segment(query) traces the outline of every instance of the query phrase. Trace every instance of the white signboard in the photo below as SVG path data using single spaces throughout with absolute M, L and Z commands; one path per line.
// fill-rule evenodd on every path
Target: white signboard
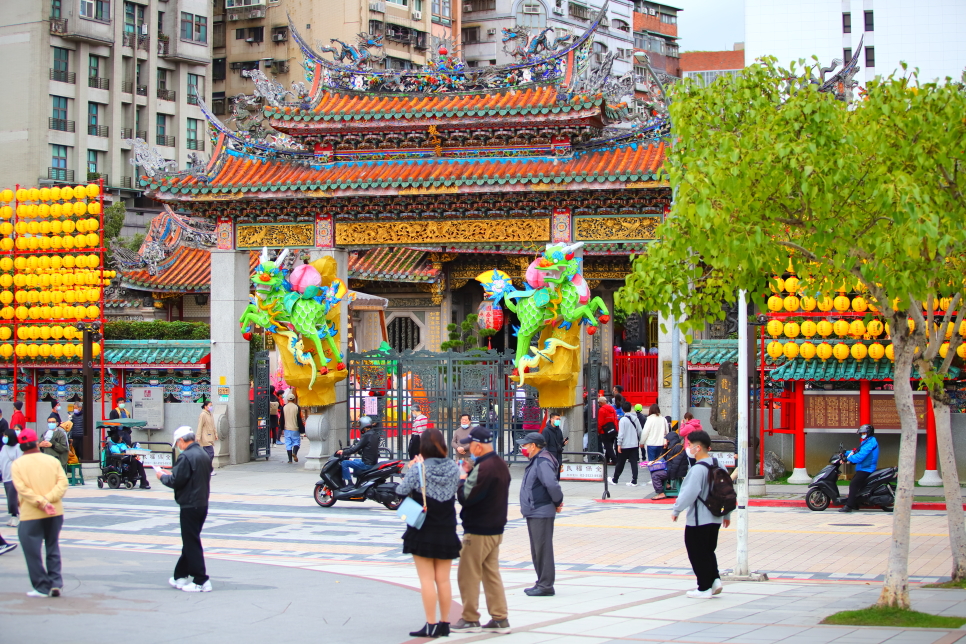
M 732 452 L 710 452 L 710 456 L 717 459 L 720 466 L 725 467 L 735 467 L 736 463 L 735 454 Z
M 563 480 L 602 481 L 604 478 L 604 465 L 601 463 L 596 464 L 578 463 L 564 463 L 560 479 Z
M 163 387 L 132 387 L 133 418 L 146 421 L 146 428 L 153 429 L 164 429 Z
M 171 452 L 151 452 L 150 454 L 142 455 L 141 458 L 142 464 L 146 467 L 154 467 L 169 468 L 173 466 L 173 461 Z

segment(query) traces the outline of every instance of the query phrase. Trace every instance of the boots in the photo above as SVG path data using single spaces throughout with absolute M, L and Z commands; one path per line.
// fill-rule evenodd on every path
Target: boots
M 294 445 L 293 448 L 292 452 L 293 456 L 295 462 L 298 462 L 298 456 L 297 456 L 299 448 L 299 445 Z
M 440 623 L 433 624 L 425 623 L 423 627 L 419 630 L 408 633 L 412 637 L 419 637 L 434 638 L 439 637 Z
M 450 634 L 450 623 L 441 621 L 438 624 L 438 628 L 436 632 L 436 637 L 448 637 Z
M 293 454 L 292 450 L 287 450 L 288 459 L 288 463 L 292 463 L 293 461 Z

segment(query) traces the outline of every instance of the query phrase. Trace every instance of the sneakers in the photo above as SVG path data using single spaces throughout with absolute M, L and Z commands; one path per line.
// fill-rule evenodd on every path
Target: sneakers
M 19 526 L 20 521 L 19 516 L 12 516 L 8 521 L 6 525 L 10 527 L 15 527 Z
M 32 590 L 28 592 L 27 591 L 26 596 L 31 597 L 44 598 L 49 597 L 49 595 L 38 591 L 36 590 Z
M 451 625 L 450 630 L 455 633 L 476 633 L 481 631 L 481 626 L 479 621 L 467 621 L 461 618 L 456 622 Z
M 635 482 L 629 482 L 625 484 L 625 485 L 629 487 L 636 487 L 639 485 Z
M 0 556 L 15 549 L 18 547 L 18 544 L 12 543 L 6 543 L 0 546 Z
M 212 586 L 210 580 L 207 580 L 204 584 L 200 585 L 193 583 L 189 583 L 180 588 L 185 592 L 212 592 Z
M 62 589 L 60 588 L 55 588 L 57 587 L 50 589 L 49 597 L 53 598 L 62 596 Z
M 213 476 L 217 475 L 217 472 L 213 470 L 211 472 L 211 476 Z
M 687 591 L 686 596 L 689 598 L 699 599 L 712 598 L 714 590 L 710 589 L 703 591 L 695 589 L 693 590 Z
M 176 589 L 182 589 L 190 583 L 190 579 L 187 577 L 177 579 L 173 577 L 168 580 L 169 585 Z
M 511 629 L 507 619 L 500 620 L 490 619 L 482 628 L 482 632 L 486 632 L 503 634 L 507 634 L 511 633 Z
M 618 483 L 613 477 L 611 477 L 610 476 L 609 481 L 612 485 L 617 485 Z
M 720 595 L 723 589 L 723 585 L 720 578 L 716 578 L 712 584 L 711 590 L 713 595 Z
M 542 588 L 534 586 L 535 587 L 528 588 L 524 590 L 525 594 L 532 597 L 537 596 L 555 596 L 555 591 L 551 588 Z
M 849 513 L 854 511 L 853 509 L 846 505 L 839 509 L 838 512 L 845 513 Z

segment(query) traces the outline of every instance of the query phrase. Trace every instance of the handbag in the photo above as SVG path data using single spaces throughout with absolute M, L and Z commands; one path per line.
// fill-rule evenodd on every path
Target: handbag
M 646 466 L 650 472 L 667 471 L 667 465 L 666 461 L 662 460 L 657 460 L 650 463 Z
M 410 526 L 417 530 L 421 529 L 424 523 L 427 511 L 426 500 L 426 492 L 424 472 L 422 466 L 422 462 L 416 467 L 419 467 L 421 480 L 421 486 L 423 497 L 422 506 L 412 498 L 407 496 L 396 511 L 397 516 Z

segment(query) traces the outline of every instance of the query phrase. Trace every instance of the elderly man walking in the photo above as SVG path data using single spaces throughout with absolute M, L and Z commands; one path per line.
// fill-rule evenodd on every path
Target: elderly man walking
M 499 569 L 499 549 L 507 519 L 510 473 L 506 462 L 494 452 L 492 431 L 475 426 L 461 441 L 461 446 L 470 454 L 470 459 L 465 462 L 456 496 L 463 507 L 460 514 L 464 529 L 464 533 L 458 571 L 458 583 L 463 606 L 462 617 L 450 627 L 452 632 L 475 632 L 510 633 L 510 626 L 507 618 L 508 608 L 503 584 Z M 491 619 L 481 627 L 478 607 L 481 581 L 485 592 L 487 609 Z
M 555 567 L 553 548 L 553 534 L 555 515 L 563 510 L 563 493 L 556 476 L 557 462 L 546 450 L 546 441 L 540 432 L 531 432 L 517 440 L 523 454 L 531 460 L 525 470 L 520 490 L 520 511 L 527 522 L 532 560 L 537 576 L 536 585 L 523 591 L 529 596 L 554 596 Z
M 55 457 L 40 453 L 36 434 L 32 429 L 23 429 L 20 436 L 20 450 L 24 453 L 11 465 L 11 474 L 19 499 L 20 522 L 18 526 L 18 532 L 33 590 L 26 594 L 31 597 L 58 597 L 62 594 L 63 584 L 59 546 L 59 537 L 63 523 L 62 499 L 68 487 L 68 481 L 60 463 Z M 42 558 L 42 548 L 46 548 L 46 558 Z
M 180 523 L 182 542 L 182 553 L 175 567 L 174 574 L 168 583 L 174 588 L 188 592 L 211 592 L 212 586 L 207 575 L 201 538 L 201 531 L 207 516 L 210 489 L 211 463 L 208 455 L 196 441 L 193 429 L 184 425 L 174 432 L 174 443 L 181 453 L 170 472 L 156 467 L 158 479 L 166 486 L 174 489 L 175 501 L 180 505 Z

